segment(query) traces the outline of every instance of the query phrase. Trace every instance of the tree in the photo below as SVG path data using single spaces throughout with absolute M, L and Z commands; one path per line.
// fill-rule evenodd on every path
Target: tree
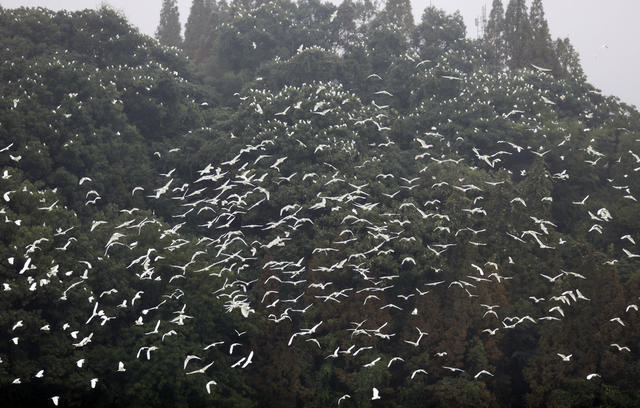
M 379 11 L 378 8 L 378 2 L 373 0 L 358 0 L 353 2 L 353 6 L 355 10 L 355 22 L 357 27 L 359 28 L 368 24 L 376 17 Z
M 413 30 L 413 17 L 411 13 L 411 6 L 408 0 L 390 0 L 386 4 L 384 9 L 379 12 L 369 25 L 369 31 L 367 40 L 374 70 L 383 72 L 389 67 L 393 59 L 407 50 L 411 34 Z
M 527 12 L 525 0 L 510 0 L 505 15 L 505 39 L 507 51 L 508 65 L 512 68 L 520 68 L 525 66 L 528 60 L 531 35 L 531 26 Z
M 189 57 L 193 57 L 197 52 L 202 43 L 211 10 L 209 2 L 204 0 L 193 0 L 188 19 L 185 26 L 184 45 L 183 47 L 185 52 Z
M 420 53 L 423 58 L 435 58 L 446 50 L 453 47 L 458 41 L 466 36 L 466 28 L 462 16 L 457 12 L 451 15 L 446 14 L 444 11 L 435 7 L 427 7 L 423 13 L 421 22 L 415 31 L 414 43 L 420 49 Z
M 380 14 L 387 23 L 391 23 L 396 25 L 404 32 L 408 39 L 414 28 L 414 20 L 411 9 L 411 4 L 409 0 L 387 0 L 384 8 Z
M 550 68 L 556 64 L 556 59 L 553 50 L 551 36 L 549 32 L 548 24 L 545 17 L 542 0 L 534 0 L 530 9 L 529 19 L 531 26 L 531 34 L 532 32 L 530 51 L 530 62 L 537 65 Z
M 181 28 L 176 0 L 164 0 L 163 3 L 160 16 L 160 22 L 156 31 L 155 37 L 162 45 L 178 47 L 182 45 Z
M 343 2 L 337 7 L 337 14 L 334 22 L 338 27 L 338 40 L 341 45 L 344 46 L 354 39 L 357 29 L 355 20 L 357 11 L 356 6 L 351 0 L 343 0 Z
M 557 39 L 554 44 L 554 50 L 558 64 L 562 72 L 562 74 L 574 77 L 579 80 L 584 80 L 586 79 L 582 68 L 580 62 L 579 54 L 575 50 L 569 39 L 565 38 L 566 39 Z
M 487 24 L 485 34 L 485 40 L 492 41 L 496 41 L 502 38 L 504 31 L 504 10 L 503 5 L 501 0 L 494 0 Z
M 492 6 L 485 32 L 484 39 L 487 43 L 490 54 L 490 64 L 500 68 L 504 66 L 505 60 L 505 21 L 503 4 L 501 0 L 494 0 Z

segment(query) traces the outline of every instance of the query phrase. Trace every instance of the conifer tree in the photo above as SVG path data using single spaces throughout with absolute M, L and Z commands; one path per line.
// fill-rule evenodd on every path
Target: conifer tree
M 176 0 L 163 0 L 163 3 L 160 16 L 160 22 L 156 31 L 155 37 L 162 45 L 179 47 L 182 43 L 181 32 L 181 28 Z
M 507 51 L 508 65 L 512 68 L 521 68 L 527 64 L 529 55 L 529 49 L 531 38 L 531 28 L 526 6 L 525 0 L 510 0 L 505 15 L 505 39 Z
M 501 0 L 494 0 L 487 24 L 485 32 L 484 38 L 488 45 L 491 56 L 490 58 L 493 65 L 499 68 L 503 66 L 505 61 L 505 43 L 504 38 L 505 34 L 504 11 L 503 5 Z
M 530 10 L 529 21 L 530 19 L 532 38 L 531 36 L 530 58 L 530 62 L 537 65 L 551 68 L 552 66 L 556 65 L 556 61 L 553 50 L 551 36 L 549 32 L 548 24 L 545 17 L 542 0 L 533 0 Z
M 581 65 L 579 55 L 575 50 L 568 38 L 563 39 L 557 39 L 554 44 L 554 52 L 556 56 L 559 67 L 561 71 L 561 75 L 568 75 L 579 80 L 586 80 L 585 75 Z
M 208 22 L 210 13 L 211 13 L 210 2 L 205 0 L 193 0 L 188 19 L 185 26 L 184 45 L 185 53 L 192 58 L 197 52 L 200 46 L 206 31 L 206 26 Z

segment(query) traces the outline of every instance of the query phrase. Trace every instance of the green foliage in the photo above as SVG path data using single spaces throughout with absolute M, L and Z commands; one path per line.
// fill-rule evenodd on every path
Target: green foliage
M 504 23 L 505 41 L 508 58 L 507 65 L 512 69 L 525 67 L 530 58 L 530 53 L 529 42 L 532 37 L 532 29 L 530 20 L 527 12 L 525 0 L 510 0 L 507 6 Z
M 185 28 L 183 48 L 186 55 L 193 58 L 201 47 L 207 33 L 207 28 L 211 15 L 212 11 L 209 7 L 208 1 L 202 0 L 193 0 L 190 12 Z
M 185 34 L 185 55 L 141 35 L 112 10 L 55 13 L 42 9 L 0 9 L 0 147 L 0 312 L 0 392 L 6 405 L 50 406 L 54 394 L 67 406 L 112 406 L 321 407 L 339 405 L 406 407 L 636 406 L 640 400 L 637 357 L 640 331 L 634 305 L 640 294 L 637 261 L 622 250 L 638 251 L 622 235 L 639 236 L 636 202 L 640 113 L 614 98 L 605 98 L 585 82 L 577 55 L 567 39 L 551 44 L 541 2 L 535 1 L 528 13 L 522 1 L 510 1 L 504 21 L 501 1 L 495 1 L 484 41 L 466 41 L 463 18 L 429 6 L 414 27 L 408 1 L 345 1 L 338 6 L 320 1 L 239 1 L 194 1 Z M 380 390 L 381 401 L 371 400 L 373 386 Z M 556 353 L 574 354 L 570 365 Z M 550 73 L 530 67 L 530 63 L 554 69 Z M 212 362 L 205 373 L 187 374 Z M 612 343 L 630 346 L 630 352 L 617 350 Z M 184 366 L 187 354 L 199 357 Z M 602 377 L 585 380 L 592 371 Z M 610 320 L 619 315 L 626 325 Z M 121 360 L 127 371 L 116 371 Z
M 499 69 L 505 65 L 506 52 L 505 35 L 505 18 L 503 4 L 501 0 L 494 0 L 491 9 L 484 34 L 484 39 L 487 44 L 488 52 L 490 52 L 490 64 Z
M 160 21 L 155 35 L 157 40 L 163 45 L 170 47 L 180 47 L 182 43 L 181 27 L 176 0 L 163 0 L 160 16 Z

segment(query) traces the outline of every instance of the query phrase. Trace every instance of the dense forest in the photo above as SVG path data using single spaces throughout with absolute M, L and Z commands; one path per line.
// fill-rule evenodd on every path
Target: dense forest
M 345 0 L 338 5 L 317 0 L 194 0 L 183 31 L 175 0 L 164 0 L 155 39 L 144 35 L 112 8 L 61 13 L 39 8 L 0 9 L 0 394 L 3 407 L 542 407 L 640 407 L 640 279 L 638 275 L 640 228 L 640 113 L 589 84 L 569 39 L 551 39 L 541 0 L 494 1 L 482 37 L 469 40 L 462 17 L 430 6 L 414 19 L 409 0 Z

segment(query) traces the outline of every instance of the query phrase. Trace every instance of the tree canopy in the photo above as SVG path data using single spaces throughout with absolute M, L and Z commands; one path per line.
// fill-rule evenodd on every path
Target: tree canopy
M 55 12 L 40 8 L 0 9 L 0 333 L 0 395 L 5 406 L 286 407 L 536 407 L 543 406 L 628 407 L 640 404 L 638 239 L 640 115 L 636 109 L 588 84 L 570 40 L 548 38 L 542 9 L 511 0 L 502 23 L 501 2 L 495 0 L 486 39 L 468 40 L 462 17 L 428 6 L 414 26 L 407 2 L 254 1 L 194 2 L 183 44 L 145 37 L 113 9 Z M 535 36 L 524 31 L 541 33 L 548 55 L 524 52 Z

